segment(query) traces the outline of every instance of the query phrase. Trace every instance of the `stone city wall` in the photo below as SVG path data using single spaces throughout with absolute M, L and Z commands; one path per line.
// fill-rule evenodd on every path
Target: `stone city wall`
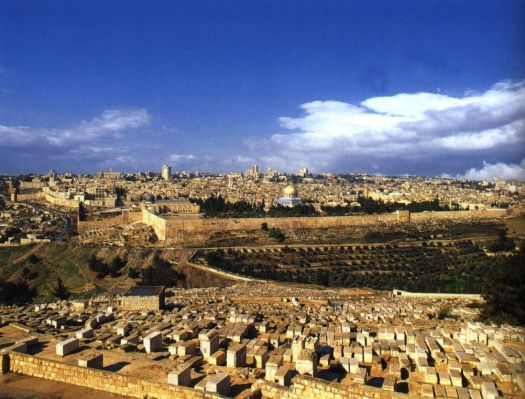
M 471 210 L 470 212 L 473 219 L 480 218 L 497 218 L 513 214 L 515 210 L 510 208 L 508 209 L 493 209 L 475 210 Z
M 129 397 L 141 399 L 145 397 L 158 399 L 173 398 L 189 399 L 198 398 L 219 398 L 219 395 L 198 391 L 191 388 L 171 385 L 164 383 L 150 381 L 135 377 L 97 369 L 81 367 L 50 360 L 39 358 L 25 354 L 11 352 L 2 356 L 2 372 L 13 372 L 44 379 L 72 384 Z
M 143 217 L 141 212 L 133 212 L 123 211 L 121 215 L 106 218 L 98 220 L 80 221 L 80 219 L 77 223 L 77 230 L 78 234 L 82 234 L 88 231 L 95 230 L 112 227 L 112 226 L 119 225 L 141 221 Z
M 209 238 L 213 233 L 222 231 L 253 230 L 260 229 L 262 223 L 267 223 L 269 228 L 291 229 L 314 228 L 323 228 L 353 226 L 362 226 L 378 224 L 408 223 L 409 222 L 418 223 L 435 220 L 465 220 L 502 217 L 506 215 L 506 210 L 454 211 L 411 213 L 407 211 L 386 214 L 340 216 L 310 217 L 251 218 L 204 218 L 164 217 L 152 214 L 146 210 L 143 210 L 143 221 L 153 227 L 159 240 L 174 244 L 196 240 L 204 240 Z
M 63 207 L 72 208 L 77 208 L 79 204 L 79 202 L 75 200 L 57 197 L 53 195 L 48 192 L 45 192 L 45 199 L 48 203 L 59 206 Z
M 386 399 L 420 397 L 417 395 L 411 395 L 393 392 L 365 385 L 357 384 L 350 386 L 343 385 L 339 383 L 334 383 L 306 376 L 299 375 L 293 378 L 293 385 L 287 387 L 270 382 L 261 380 L 257 381 L 256 387 L 260 389 L 264 399 L 316 399 L 320 398 L 341 399 Z
M 370 225 L 384 223 L 390 224 L 398 222 L 400 216 L 396 213 L 391 214 L 384 214 L 352 216 L 301 217 L 252 218 L 204 218 L 200 219 L 179 217 L 169 218 L 146 216 L 144 222 L 152 225 L 159 239 L 171 243 L 179 243 L 194 240 L 208 239 L 214 232 L 245 230 L 256 230 L 261 228 L 261 224 L 266 223 L 269 228 L 291 229 L 322 228 Z
M 46 184 L 45 182 L 41 181 L 34 181 L 28 182 L 24 181 L 20 181 L 19 184 L 19 188 L 20 190 L 27 189 L 36 189 L 43 188 Z
M 11 197 L 14 203 L 15 202 L 38 201 L 45 199 L 45 195 L 42 191 L 38 191 L 36 192 L 16 192 L 18 193 L 12 195 Z
M 153 228 L 159 240 L 164 241 L 168 244 L 176 244 L 185 242 L 206 240 L 210 238 L 213 233 L 224 231 L 253 230 L 260 230 L 261 224 L 266 223 L 269 228 L 292 229 L 340 227 L 351 226 L 361 226 L 381 224 L 408 223 L 418 223 L 435 220 L 465 220 L 502 217 L 506 215 L 506 210 L 501 209 L 472 211 L 450 211 L 411 213 L 407 211 L 385 214 L 341 216 L 306 217 L 226 218 L 200 218 L 195 215 L 164 216 L 153 213 L 146 209 L 142 209 L 142 212 L 123 212 L 122 216 L 95 221 L 79 221 L 78 233 L 109 227 L 118 224 L 135 222 L 140 220 Z

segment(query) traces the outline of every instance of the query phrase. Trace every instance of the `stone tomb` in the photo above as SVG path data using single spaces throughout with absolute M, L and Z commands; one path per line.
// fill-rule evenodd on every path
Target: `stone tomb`
M 94 368 L 101 369 L 103 368 L 103 354 L 101 353 L 92 353 L 85 355 L 81 356 L 78 360 L 78 365 L 82 367 Z
M 79 348 L 79 341 L 76 337 L 72 337 L 65 340 L 61 341 L 56 344 L 56 354 L 60 356 L 65 356 L 73 352 Z
M 143 342 L 144 348 L 147 353 L 155 352 L 161 350 L 162 348 L 163 342 L 162 335 L 160 332 L 156 331 L 144 337 Z
M 191 364 L 183 364 L 177 368 L 169 373 L 167 380 L 169 384 L 183 386 L 190 386 L 191 382 Z

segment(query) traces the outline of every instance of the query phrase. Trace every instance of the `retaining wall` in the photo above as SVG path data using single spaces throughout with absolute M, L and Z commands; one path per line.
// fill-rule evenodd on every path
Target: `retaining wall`
M 25 354 L 11 352 L 2 356 L 2 372 L 14 372 L 34 377 L 77 385 L 112 393 L 119 395 L 141 399 L 145 397 L 161 399 L 176 398 L 186 399 L 201 398 L 217 398 L 221 396 L 211 393 L 206 393 L 190 388 L 149 381 L 134 377 L 103 370 L 81 367 L 50 360 L 39 358 Z
M 478 294 L 471 294 L 449 293 L 430 293 L 410 292 L 401 290 L 393 289 L 393 296 L 398 296 L 418 298 L 423 298 L 446 299 L 460 299 L 477 300 L 481 300 L 482 296 Z
M 360 384 L 356 384 L 351 386 L 347 386 L 336 382 L 332 383 L 322 380 L 306 376 L 299 375 L 293 378 L 293 385 L 286 387 L 267 381 L 257 381 L 256 385 L 261 391 L 263 398 L 274 399 L 316 399 L 320 398 L 341 399 L 404 399 L 411 398 L 420 396 L 413 394 L 404 394 L 385 390 Z

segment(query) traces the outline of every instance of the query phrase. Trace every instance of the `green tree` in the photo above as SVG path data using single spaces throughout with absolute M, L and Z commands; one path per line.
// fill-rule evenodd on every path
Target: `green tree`
M 513 256 L 500 258 L 491 268 L 487 274 L 482 287 L 482 295 L 485 300 L 481 316 L 482 320 L 523 325 L 525 324 L 525 275 L 524 271 L 525 261 L 525 253 L 523 249 Z
M 53 294 L 59 299 L 64 300 L 69 298 L 71 294 L 70 293 L 60 277 L 59 277 L 56 284 L 53 288 Z
M 109 266 L 109 270 L 108 270 L 112 277 L 117 277 L 121 274 L 119 272 L 121 268 L 125 266 L 126 262 L 126 261 L 121 258 L 119 257 L 121 256 L 115 256 L 117 257 L 113 258 Z
M 178 285 L 179 281 L 182 283 L 185 278 L 185 275 L 173 269 L 171 264 L 163 259 L 156 252 L 153 257 L 151 265 L 141 271 L 141 280 L 140 285 L 149 285 L 153 286 L 158 285 L 163 285 L 167 287 L 172 287 Z
M 514 249 L 515 245 L 514 241 L 510 239 L 508 239 L 507 234 L 507 229 L 501 229 L 498 233 L 498 239 L 493 243 L 489 246 L 489 250 L 493 252 L 506 251 L 510 251 Z
M 280 229 L 276 228 L 270 228 L 268 231 L 268 237 L 276 239 L 278 242 L 282 242 L 284 241 L 286 237 L 282 231 Z

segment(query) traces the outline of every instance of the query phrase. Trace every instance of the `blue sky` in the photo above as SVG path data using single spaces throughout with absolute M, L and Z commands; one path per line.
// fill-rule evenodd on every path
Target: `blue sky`
M 494 172 L 511 178 L 524 176 L 525 96 L 525 1 L 492 1 L 140 1 L 0 1 L 0 173 L 56 170 L 90 172 L 111 167 L 122 171 L 157 170 L 164 161 L 177 170 L 242 171 L 252 163 L 292 172 L 303 165 L 317 171 L 466 176 L 481 177 Z

